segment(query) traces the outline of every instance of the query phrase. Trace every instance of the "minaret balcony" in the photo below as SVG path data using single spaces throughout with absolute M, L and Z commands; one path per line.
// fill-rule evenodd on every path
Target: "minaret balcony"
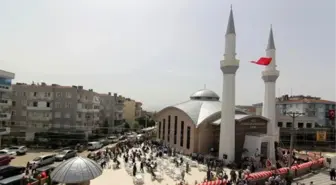
M 265 82 L 276 82 L 277 78 L 279 77 L 280 73 L 278 70 L 274 69 L 275 70 L 270 70 L 262 71 L 262 78 L 264 81 Z
M 220 61 L 220 67 L 223 73 L 226 74 L 235 74 L 237 70 L 239 67 L 239 60 L 235 59 L 225 59 Z

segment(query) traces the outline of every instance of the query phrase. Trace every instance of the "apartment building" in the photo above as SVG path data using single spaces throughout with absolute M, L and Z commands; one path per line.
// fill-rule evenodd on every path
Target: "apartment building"
M 124 105 L 124 99 L 120 94 L 118 97 L 117 93 L 112 94 L 110 91 L 108 94 L 100 94 L 101 108 L 101 112 L 100 116 L 102 121 L 101 127 L 106 127 L 105 121 L 106 123 L 107 121 L 108 131 L 109 134 L 113 133 L 114 129 L 114 127 L 119 125 L 123 123 L 124 121 L 123 111 Z
M 74 131 L 82 131 L 87 137 L 95 130 L 99 128 L 100 120 L 100 95 L 92 90 L 93 89 L 86 90 L 81 86 L 63 86 L 55 84 L 49 85 L 45 83 L 34 83 L 30 84 L 18 83 L 12 86 L 13 90 L 12 97 L 12 117 L 11 121 L 12 131 L 17 133 L 17 137 L 23 137 L 28 141 L 34 140 L 35 133 L 49 131 L 63 133 L 70 133 Z
M 141 117 L 142 111 L 142 103 L 140 102 L 138 102 L 129 98 L 125 98 L 124 102 L 124 106 L 123 110 L 124 118 L 128 123 L 133 123 L 136 119 Z
M 284 95 L 284 96 L 277 98 L 277 104 L 276 102 L 277 112 L 277 123 L 280 128 L 291 128 L 293 123 L 295 128 L 307 128 L 322 127 L 326 127 L 335 126 L 335 118 L 330 118 L 329 114 L 335 111 L 336 102 L 332 101 L 324 100 L 319 97 L 305 96 L 301 95 L 297 96 L 292 96 Z M 304 115 L 296 118 L 294 124 L 291 117 L 285 114 L 290 111 L 297 111 L 304 114 Z M 262 103 L 257 104 L 253 104 L 256 108 L 256 114 L 261 116 L 262 112 Z
M 6 127 L 10 126 L 11 122 L 11 117 L 12 99 L 12 81 L 15 77 L 15 74 L 13 73 L 1 70 L 0 71 L 0 119 L 1 123 L 0 127 Z

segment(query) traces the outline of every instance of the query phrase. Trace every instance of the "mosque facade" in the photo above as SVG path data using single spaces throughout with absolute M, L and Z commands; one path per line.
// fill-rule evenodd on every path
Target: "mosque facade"
M 183 153 L 188 154 L 194 153 L 207 154 L 211 153 L 217 155 L 219 150 L 220 142 L 221 109 L 222 103 L 216 93 L 207 89 L 202 89 L 191 95 L 189 100 L 175 105 L 166 107 L 157 113 L 156 119 L 158 123 L 157 128 L 157 137 L 162 143 L 175 149 Z M 268 119 L 261 116 L 254 115 L 250 115 L 240 109 L 235 108 L 235 153 L 235 158 L 239 160 L 244 149 L 245 137 L 247 135 L 263 135 L 267 134 L 267 127 Z M 261 147 L 260 152 L 267 156 L 267 149 Z M 255 152 L 255 148 L 250 148 L 251 152 Z
M 191 95 L 189 100 L 175 105 L 166 107 L 156 114 L 156 121 L 158 122 L 157 131 L 157 138 L 165 144 L 185 154 L 197 153 L 204 154 L 211 154 L 229 162 L 238 161 L 243 155 L 253 155 L 257 152 L 275 163 L 275 150 L 279 135 L 278 129 L 275 123 L 275 84 L 280 72 L 276 69 L 275 58 L 275 48 L 272 28 L 270 31 L 266 53 L 266 57 L 272 57 L 272 61 L 270 65 L 266 67 L 261 76 L 265 84 L 264 105 L 263 116 L 251 115 L 236 107 L 235 102 L 235 82 L 236 73 L 239 68 L 239 61 L 236 57 L 236 35 L 232 9 L 231 8 L 225 38 L 225 49 L 223 58 L 220 62 L 220 68 L 223 74 L 223 81 L 222 102 L 216 93 L 207 89 L 200 90 Z

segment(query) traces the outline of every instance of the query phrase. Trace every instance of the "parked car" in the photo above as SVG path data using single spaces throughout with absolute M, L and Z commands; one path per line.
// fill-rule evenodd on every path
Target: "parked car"
M 23 146 L 12 146 L 8 148 L 6 148 L 6 149 L 12 152 L 14 152 L 18 155 L 23 155 L 27 153 L 27 147 Z
M 55 158 L 56 161 L 61 161 L 69 159 L 73 157 L 77 156 L 77 152 L 74 150 L 63 150 L 63 151 L 56 155 Z
M 16 154 L 16 152 L 8 150 L 9 149 L 3 149 L 1 150 L 0 151 L 0 155 L 6 155 L 15 156 Z
M 98 141 L 104 146 L 106 146 L 111 143 L 106 139 L 102 139 Z
M 103 145 L 99 142 L 89 142 L 88 145 L 88 150 L 91 151 L 97 150 L 103 147 Z
M 8 165 L 11 161 L 13 158 L 13 156 L 10 156 L 6 154 L 4 155 L 0 155 L 0 166 Z
M 52 164 L 55 162 L 55 155 L 46 155 L 38 157 L 37 157 L 31 161 L 29 161 L 29 164 L 33 166 L 33 168 L 35 168 L 47 165 Z
M 24 173 L 25 169 L 25 167 L 17 166 L 19 167 L 13 166 L 1 166 L 0 169 L 0 180 L 10 177 Z

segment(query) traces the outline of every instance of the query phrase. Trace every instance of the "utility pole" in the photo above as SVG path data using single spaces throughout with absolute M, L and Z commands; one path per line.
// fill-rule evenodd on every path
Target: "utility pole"
M 295 127 L 295 119 L 300 116 L 303 116 L 304 114 L 305 113 L 301 113 L 297 111 L 288 111 L 290 112 L 286 112 L 286 115 L 290 116 L 292 119 L 292 126 L 290 132 L 291 135 L 290 140 L 290 154 L 288 163 L 288 167 L 290 168 L 292 163 L 293 154 L 294 144 L 294 140 L 296 135 L 296 131 L 297 129 Z

